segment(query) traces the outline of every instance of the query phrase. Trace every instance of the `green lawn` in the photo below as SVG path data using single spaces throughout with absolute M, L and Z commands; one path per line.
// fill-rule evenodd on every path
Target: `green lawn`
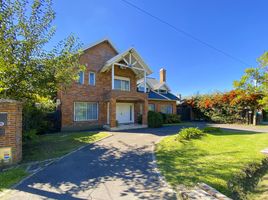
M 0 192 L 4 190 L 5 189 L 9 188 L 13 185 L 21 180 L 28 175 L 28 174 L 23 167 L 17 167 L 19 168 L 14 168 L 0 173 Z
M 250 195 L 249 199 L 260 200 L 267 200 L 268 194 L 268 173 L 267 175 L 263 177 L 262 182 L 261 180 L 257 187 L 255 191 L 254 191 L 252 195 Z
M 177 136 L 170 136 L 165 138 L 157 145 L 156 152 L 159 167 L 161 171 L 171 185 L 183 184 L 188 186 L 192 186 L 200 181 L 208 184 L 227 195 L 230 194 L 227 187 L 227 182 L 232 176 L 234 174 L 239 171 L 248 163 L 261 160 L 264 156 L 259 152 L 263 149 L 268 147 L 268 134 L 266 133 L 232 132 L 226 132 L 222 131 L 221 133 L 211 133 L 201 139 L 196 139 L 182 143 L 174 139 Z
M 92 143 L 98 140 L 106 137 L 110 135 L 110 133 L 106 132 L 92 133 L 94 132 L 77 132 L 75 133 L 61 133 L 41 135 L 33 141 L 29 141 L 23 144 L 23 158 L 22 162 L 24 167 L 12 168 L 4 172 L 0 172 L 0 192 L 5 189 L 9 188 L 13 185 L 21 180 L 28 175 L 25 169 L 27 165 L 26 163 L 32 161 L 39 161 L 59 157 L 64 155 L 82 146 L 87 144 Z
M 68 153 L 74 150 L 79 147 L 87 144 L 92 143 L 102 138 L 106 137 L 111 134 L 107 132 L 101 132 L 97 133 L 93 132 L 76 132 L 74 133 L 66 133 L 48 134 L 39 136 L 38 138 L 32 141 L 26 142 L 28 143 L 23 144 L 23 162 L 35 161 L 39 161 L 54 158 L 59 157 Z

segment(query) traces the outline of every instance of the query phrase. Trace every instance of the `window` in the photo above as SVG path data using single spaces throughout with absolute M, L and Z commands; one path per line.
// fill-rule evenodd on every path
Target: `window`
M 78 82 L 79 84 L 83 84 L 84 82 L 84 72 L 82 71 L 80 71 L 78 75 L 79 77 Z
M 151 111 L 155 111 L 155 104 L 149 104 L 148 106 L 148 110 Z
M 114 82 L 114 89 L 119 90 L 126 91 L 130 91 L 130 80 L 128 78 L 120 77 L 115 77 Z
M 94 72 L 90 72 L 89 75 L 89 85 L 95 85 L 95 73 Z
M 139 92 L 144 92 L 144 87 L 143 86 L 139 86 L 138 89 Z M 150 91 L 149 90 L 148 86 L 147 88 L 146 86 L 146 92 Z
M 94 102 L 75 102 L 74 105 L 74 120 L 77 121 L 82 121 L 97 120 L 98 118 L 98 103 Z
M 172 110 L 172 105 L 162 105 L 161 108 L 161 112 L 167 114 L 172 114 L 173 108 Z

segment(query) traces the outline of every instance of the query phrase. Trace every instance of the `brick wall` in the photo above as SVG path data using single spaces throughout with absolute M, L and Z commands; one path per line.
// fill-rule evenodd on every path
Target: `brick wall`
M 161 106 L 164 105 L 171 105 L 172 107 L 173 114 L 176 114 L 177 113 L 176 108 L 176 101 L 170 101 L 154 100 L 150 100 L 149 99 L 148 104 L 154 104 L 155 106 L 155 111 L 157 112 L 161 112 Z
M 0 113 L 7 113 L 7 123 L 3 128 L 5 129 L 5 133 L 1 135 L 0 136 L 0 149 L 6 147 L 11 147 L 12 149 L 12 163 L 16 163 L 20 161 L 22 158 L 22 104 L 19 102 L 12 100 L 10 100 L 0 99 Z

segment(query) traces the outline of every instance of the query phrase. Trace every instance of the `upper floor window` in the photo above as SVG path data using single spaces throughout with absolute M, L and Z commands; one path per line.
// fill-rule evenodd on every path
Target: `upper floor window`
M 93 72 L 89 72 L 89 85 L 95 85 L 95 73 Z
M 138 89 L 139 90 L 137 91 L 144 92 L 144 86 L 139 86 Z M 147 88 L 146 86 L 146 92 L 150 91 L 149 90 L 148 86 Z
M 79 84 L 84 84 L 84 72 L 82 71 L 80 71 L 78 75 L 79 76 L 78 81 Z
M 162 105 L 161 108 L 161 112 L 165 114 L 172 114 L 173 111 L 172 106 L 173 105 Z
M 115 76 L 114 83 L 114 89 L 119 90 L 126 91 L 130 91 L 130 79 L 128 78 Z
M 166 95 L 167 91 L 168 90 L 159 90 L 159 93 L 165 93 Z

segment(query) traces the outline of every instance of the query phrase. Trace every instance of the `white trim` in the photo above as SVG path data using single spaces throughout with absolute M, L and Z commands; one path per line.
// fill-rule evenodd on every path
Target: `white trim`
M 114 88 L 114 63 L 112 66 L 112 72 L 111 70 L 112 75 L 112 79 L 111 77 L 112 81 L 112 91 Z
M 110 124 L 110 102 L 107 102 L 107 124 Z
M 74 122 L 78 122 L 93 121 L 98 121 L 99 113 L 99 103 L 98 102 L 88 101 L 89 102 L 85 101 L 75 101 L 73 105 L 74 112 L 72 113 L 74 114 L 73 116 L 73 120 Z M 96 103 L 97 105 L 97 118 L 95 119 L 81 120 L 76 120 L 75 117 L 76 116 L 75 113 L 76 115 L 75 110 L 75 104 L 78 103 Z
M 92 86 L 95 86 L 96 84 L 96 73 L 92 71 L 89 72 L 88 84 Z M 93 84 L 90 84 L 90 75 L 93 74 L 94 74 L 94 79 Z

